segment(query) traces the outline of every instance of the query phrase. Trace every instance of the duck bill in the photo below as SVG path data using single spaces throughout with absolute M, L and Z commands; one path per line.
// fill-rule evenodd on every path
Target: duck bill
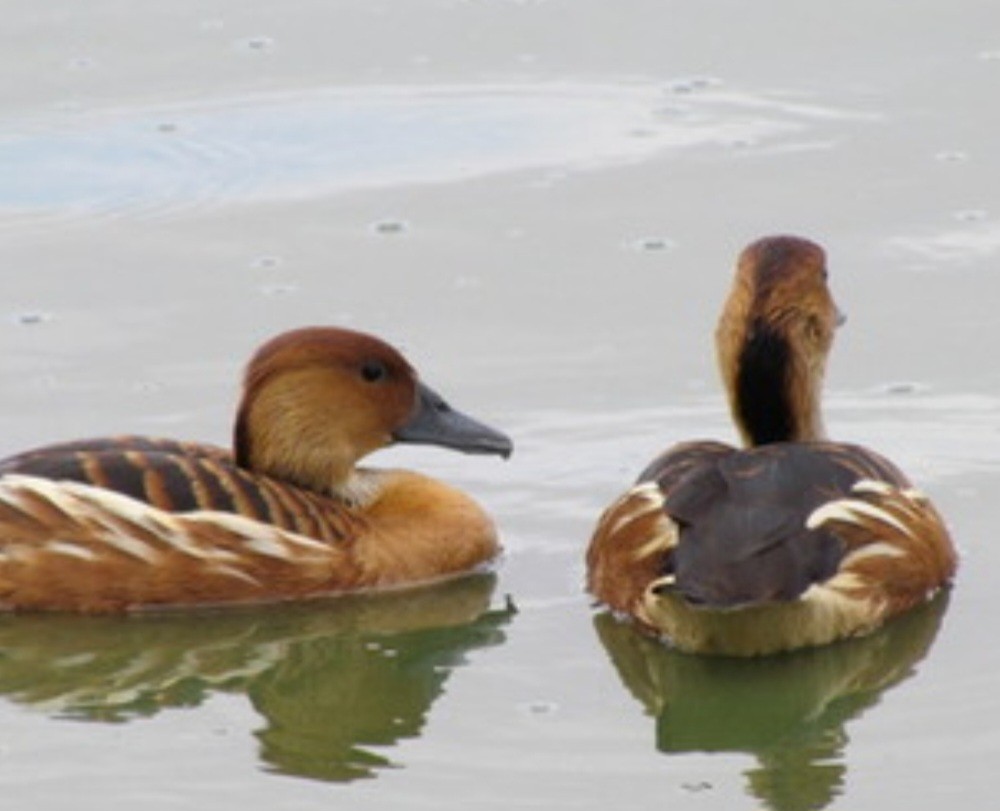
M 508 436 L 454 409 L 430 387 L 418 382 L 417 387 L 417 403 L 408 421 L 394 432 L 393 437 L 398 442 L 436 445 L 468 453 L 481 454 L 495 454 L 505 458 L 511 455 L 514 445 Z

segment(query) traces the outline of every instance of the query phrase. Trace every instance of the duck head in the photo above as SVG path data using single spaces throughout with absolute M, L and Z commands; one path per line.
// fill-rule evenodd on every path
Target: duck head
M 827 358 L 837 327 L 844 319 L 828 288 L 826 254 L 819 245 L 801 237 L 781 235 L 762 238 L 747 246 L 739 256 L 733 285 L 719 321 L 716 334 L 718 360 L 733 417 L 746 446 L 782 441 L 804 441 L 824 438 L 820 399 Z
M 234 451 L 237 465 L 326 494 L 345 487 L 358 460 L 375 450 L 397 442 L 432 444 L 466 452 L 509 456 L 513 446 L 509 437 L 451 408 L 443 398 L 426 385 L 399 352 L 374 336 L 341 328 L 313 327 L 285 332 L 261 346 L 247 367 L 234 433 Z

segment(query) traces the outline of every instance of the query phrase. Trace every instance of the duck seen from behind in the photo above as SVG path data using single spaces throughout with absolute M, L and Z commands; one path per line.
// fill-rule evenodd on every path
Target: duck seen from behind
M 716 330 L 717 357 L 732 415 L 745 447 L 740 449 L 715 441 L 685 442 L 668 449 L 642 472 L 636 484 L 603 512 L 587 551 L 588 589 L 604 605 L 687 652 L 750 656 L 818 645 L 871 632 L 887 620 L 922 603 L 950 581 L 956 567 L 956 555 L 946 527 L 932 504 L 892 463 L 868 448 L 825 440 L 820 401 L 826 361 L 841 316 L 828 289 L 826 258 L 822 247 L 799 237 L 775 236 L 754 241 L 740 255 L 732 288 Z
M 43 447 L 0 461 L 0 608 L 115 613 L 153 607 L 299 599 L 352 590 L 399 586 L 458 575 L 490 562 L 500 550 L 492 521 L 472 498 L 451 486 L 412 471 L 357 467 L 357 462 L 371 452 L 396 442 L 429 443 L 461 451 L 509 456 L 513 448 L 509 437 L 456 411 L 422 381 L 400 353 L 374 336 L 339 328 L 313 327 L 286 332 L 263 345 L 247 365 L 231 451 L 205 444 L 135 437 L 86 440 Z

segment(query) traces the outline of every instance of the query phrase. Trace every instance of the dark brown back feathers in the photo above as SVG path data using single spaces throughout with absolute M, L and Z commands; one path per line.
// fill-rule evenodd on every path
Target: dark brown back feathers
M 664 510 L 679 526 L 679 542 L 665 563 L 664 575 L 674 574 L 673 588 L 691 604 L 722 608 L 795 599 L 812 585 L 833 577 L 848 549 L 839 536 L 825 527 L 807 528 L 807 518 L 819 506 L 850 494 L 853 484 L 866 477 L 903 486 L 907 484 L 901 473 L 885 459 L 859 446 L 821 442 L 817 443 L 779 443 L 748 450 L 730 449 L 704 456 L 665 492 Z

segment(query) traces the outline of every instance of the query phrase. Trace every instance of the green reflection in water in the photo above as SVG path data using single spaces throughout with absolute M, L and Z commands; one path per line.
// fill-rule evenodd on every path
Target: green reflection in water
M 381 594 L 347 596 L 318 603 L 223 611 L 124 617 L 89 617 L 38 615 L 0 616 L 0 695 L 59 717 L 104 722 L 123 722 L 174 707 L 196 707 L 215 692 L 244 693 L 267 723 L 257 734 L 265 767 L 280 773 L 337 781 L 376 776 L 378 768 L 392 765 L 388 757 L 367 747 L 382 748 L 421 733 L 429 710 L 453 670 L 464 663 L 468 652 L 501 643 L 514 607 L 490 608 L 496 578 L 479 574 L 432 587 Z
M 844 753 L 848 740 L 844 725 L 878 703 L 885 691 L 913 675 L 937 634 L 949 595 L 945 594 L 902 617 L 871 636 L 790 654 L 752 659 L 699 656 L 675 652 L 604 613 L 595 618 L 596 630 L 624 685 L 656 720 L 656 746 L 661 753 L 707 752 L 745 752 L 755 756 L 759 765 L 747 772 L 749 792 L 774 811 L 800 811 L 823 808 L 841 793 L 846 773 Z

